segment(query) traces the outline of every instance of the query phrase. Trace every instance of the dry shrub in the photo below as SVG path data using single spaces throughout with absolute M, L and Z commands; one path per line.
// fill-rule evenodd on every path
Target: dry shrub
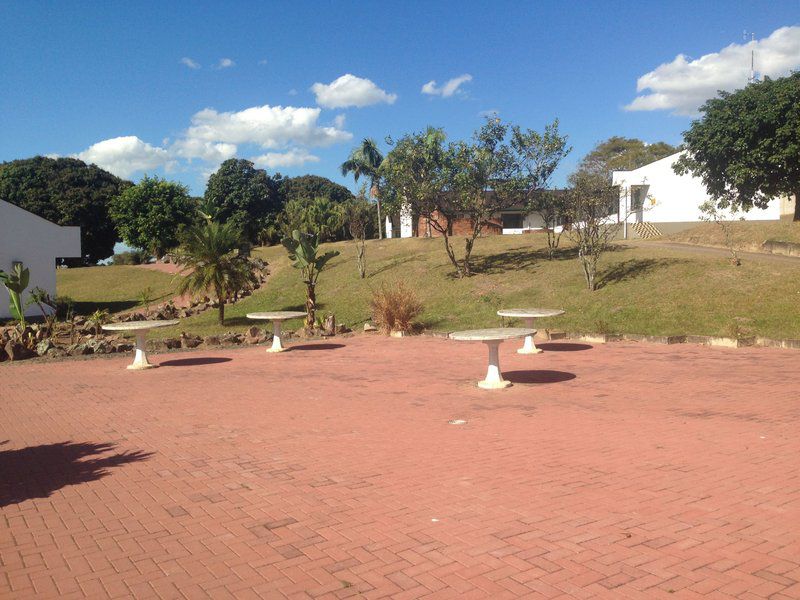
M 384 334 L 397 331 L 407 333 L 412 330 L 412 322 L 423 311 L 423 306 L 414 291 L 401 282 L 397 282 L 390 285 L 382 284 L 380 288 L 373 292 L 371 302 L 372 316 L 375 324 Z

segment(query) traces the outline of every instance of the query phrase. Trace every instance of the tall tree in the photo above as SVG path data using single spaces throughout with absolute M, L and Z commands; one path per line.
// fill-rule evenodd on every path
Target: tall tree
M 233 222 L 221 223 L 208 219 L 194 225 L 183 232 L 181 245 L 178 252 L 177 262 L 183 269 L 178 288 L 179 294 L 212 292 L 216 295 L 218 302 L 218 323 L 224 325 L 225 305 L 234 293 L 245 287 L 252 277 L 253 269 L 249 260 L 239 254 L 238 250 L 242 236 Z
M 378 187 L 379 175 L 379 170 L 384 158 L 373 138 L 364 138 L 359 146 L 353 149 L 348 158 L 341 166 L 342 176 L 352 173 L 356 182 L 362 177 L 368 178 L 371 184 L 370 191 L 370 196 L 376 199 L 378 223 L 378 238 L 383 239 L 383 229 L 380 192 Z
M 155 177 L 145 176 L 139 183 L 125 190 L 111 201 L 110 214 L 124 242 L 133 247 L 145 249 L 160 258 L 167 251 L 177 246 L 179 241 L 178 235 L 180 229 L 194 221 L 196 217 L 196 206 L 190 195 L 186 186 Z
M 581 161 L 578 167 L 579 171 L 610 176 L 611 172 L 616 170 L 625 171 L 635 169 L 675 153 L 679 149 L 665 142 L 659 142 L 648 144 L 639 139 L 614 136 L 597 144 Z
M 315 198 L 297 198 L 289 200 L 284 207 L 278 218 L 278 225 L 284 237 L 290 237 L 294 229 L 315 234 L 320 242 L 337 241 L 343 239 L 343 217 L 344 203 L 337 204 L 325 197 Z
M 111 200 L 132 184 L 117 177 L 93 165 L 87 165 L 78 159 L 68 158 L 55 159 L 38 156 L 30 159 L 16 160 L 0 164 L 0 198 L 59 225 L 80 226 L 83 257 L 78 262 L 85 264 L 93 264 L 112 255 L 118 235 L 108 211 Z
M 295 177 L 283 178 L 279 181 L 279 191 L 284 204 L 294 199 L 325 198 L 335 203 L 342 203 L 351 200 L 354 196 L 349 189 L 324 177 L 309 174 Z
M 261 169 L 257 169 L 251 161 L 233 158 L 225 161 L 209 179 L 204 198 L 207 209 L 214 207 L 215 218 L 224 223 L 230 223 L 241 231 L 244 238 L 251 243 L 257 243 L 259 233 L 270 219 L 274 219 L 280 210 L 281 205 L 277 182 Z
M 800 71 L 784 78 L 762 80 L 732 93 L 720 92 L 718 97 L 709 100 L 699 109 L 703 117 L 694 121 L 684 136 L 687 152 L 673 167 L 678 174 L 690 172 L 703 180 L 709 194 L 720 209 L 748 210 L 754 206 L 764 208 L 773 196 L 795 194 L 794 221 L 800 220 Z

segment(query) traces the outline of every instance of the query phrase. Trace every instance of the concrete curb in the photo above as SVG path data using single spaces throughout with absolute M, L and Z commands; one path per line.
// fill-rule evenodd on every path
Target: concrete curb
M 567 332 L 542 330 L 547 341 L 570 340 L 592 343 L 609 343 L 621 341 L 629 341 L 668 345 L 688 343 L 713 347 L 732 348 L 755 347 L 794 349 L 800 349 L 800 339 L 775 339 L 752 336 L 739 338 L 712 336 L 686 335 L 658 336 L 639 334 L 610 334 Z M 445 339 L 449 338 L 450 332 L 436 331 L 425 331 L 420 335 Z

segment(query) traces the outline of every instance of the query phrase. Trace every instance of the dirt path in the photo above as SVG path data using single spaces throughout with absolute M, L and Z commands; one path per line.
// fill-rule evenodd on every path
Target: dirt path
M 641 240 L 624 240 L 623 244 L 629 245 L 642 248 L 651 247 L 682 251 L 698 255 L 715 256 L 726 258 L 730 256 L 730 251 L 725 248 L 706 246 L 677 242 L 672 242 Z M 779 262 L 800 265 L 800 257 L 796 257 L 774 254 L 750 252 L 738 252 L 739 257 L 743 260 L 755 260 Z

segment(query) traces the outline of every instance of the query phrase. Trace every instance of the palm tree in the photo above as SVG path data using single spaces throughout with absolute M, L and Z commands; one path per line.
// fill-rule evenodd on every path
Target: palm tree
M 183 267 L 182 272 L 185 276 L 181 279 L 178 288 L 180 294 L 190 293 L 194 294 L 213 291 L 217 298 L 219 306 L 218 321 L 220 325 L 224 324 L 224 305 L 231 295 L 246 285 L 252 276 L 252 268 L 249 260 L 238 254 L 242 233 L 231 223 L 218 223 L 211 220 L 206 220 L 188 229 L 184 236 L 176 261 Z
M 362 177 L 369 178 L 371 182 L 370 196 L 376 198 L 377 206 L 379 239 L 383 239 L 382 228 L 381 204 L 377 186 L 379 178 L 378 170 L 384 158 L 377 146 L 377 144 L 372 138 L 364 138 L 359 146 L 353 149 L 348 158 L 341 166 L 341 171 L 344 176 L 352 173 L 356 182 Z

